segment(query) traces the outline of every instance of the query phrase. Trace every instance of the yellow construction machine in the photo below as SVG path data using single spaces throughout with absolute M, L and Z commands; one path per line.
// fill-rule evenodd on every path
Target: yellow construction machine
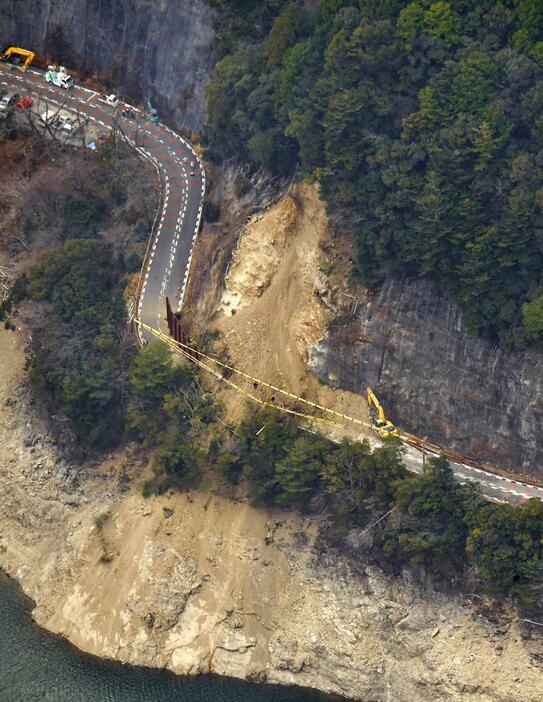
M 8 47 L 4 52 L 2 56 L 2 61 L 8 62 L 13 56 L 20 56 L 25 57 L 25 61 L 21 69 L 25 72 L 35 57 L 35 53 L 27 50 L 16 47 Z
M 379 435 L 382 439 L 387 439 L 399 436 L 398 432 L 394 425 L 388 420 L 387 420 L 383 409 L 377 398 L 369 386 L 367 389 L 367 399 L 369 407 L 369 412 L 372 422 L 372 427 Z

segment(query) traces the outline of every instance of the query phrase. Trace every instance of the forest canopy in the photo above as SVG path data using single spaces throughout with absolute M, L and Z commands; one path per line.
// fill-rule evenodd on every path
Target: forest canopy
M 471 330 L 509 345 L 520 346 L 543 338 L 543 182 L 543 3 L 538 0 L 456 0 L 452 2 L 423 0 L 323 0 L 313 3 L 243 0 L 213 0 L 218 12 L 219 47 L 222 54 L 208 88 L 207 148 L 211 159 L 238 157 L 278 174 L 292 173 L 297 164 L 303 174 L 318 179 L 325 204 L 353 233 L 356 244 L 354 268 L 359 280 L 368 285 L 377 285 L 384 275 L 428 277 L 460 301 Z

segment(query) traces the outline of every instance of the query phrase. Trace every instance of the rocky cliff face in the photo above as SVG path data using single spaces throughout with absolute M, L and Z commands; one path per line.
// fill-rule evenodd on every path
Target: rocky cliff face
M 522 353 L 507 352 L 469 334 L 457 305 L 445 296 L 439 294 L 425 281 L 406 282 L 388 281 L 368 303 L 359 305 L 355 319 L 335 324 L 311 350 L 309 364 L 319 377 L 329 385 L 363 393 L 367 385 L 372 386 L 384 404 L 391 419 L 405 429 L 496 465 L 543 477 L 543 357 L 533 351 Z
M 180 127 L 196 131 L 201 125 L 205 109 L 204 88 L 211 68 L 212 12 L 203 0 L 39 0 L 17 0 L 0 3 L 0 27 L 2 46 L 14 44 L 33 49 L 48 60 L 54 60 L 87 75 L 95 73 L 108 82 L 110 88 L 134 100 L 149 98 L 162 114 L 168 116 Z
M 411 581 L 408 575 L 392 579 L 360 558 L 355 568 L 334 552 L 323 550 L 317 537 L 319 522 L 283 512 L 267 512 L 208 493 L 170 494 L 144 500 L 138 484 L 146 473 L 136 449 L 111 454 L 99 464 L 78 466 L 62 455 L 52 439 L 25 382 L 21 335 L 0 330 L 0 505 L 0 566 L 16 578 L 37 604 L 33 614 L 41 625 L 66 637 L 83 650 L 130 663 L 169 669 L 179 674 L 215 673 L 276 683 L 299 684 L 342 694 L 352 699 L 403 702 L 537 702 L 541 699 L 543 647 L 537 628 L 503 614 L 493 621 L 473 610 L 467 598 L 445 596 Z M 274 523 L 273 539 L 265 539 Z

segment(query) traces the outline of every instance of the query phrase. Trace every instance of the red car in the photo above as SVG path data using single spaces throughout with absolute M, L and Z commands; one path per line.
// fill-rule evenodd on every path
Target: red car
M 30 108 L 33 104 L 33 99 L 30 97 L 24 97 L 16 103 L 18 107 L 22 109 L 26 109 Z

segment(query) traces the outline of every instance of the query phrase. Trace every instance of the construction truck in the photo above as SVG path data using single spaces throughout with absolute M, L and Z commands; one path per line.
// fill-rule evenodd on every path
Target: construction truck
M 22 71 L 26 71 L 29 66 L 35 57 L 35 53 L 31 51 L 24 49 L 16 47 L 9 47 L 2 53 L 2 61 L 7 62 L 11 61 L 15 57 L 20 56 L 25 58 L 25 62 L 21 68 Z
M 397 429 L 395 427 L 386 417 L 383 409 L 377 398 L 369 386 L 367 388 L 367 399 L 369 408 L 369 412 L 372 424 L 372 428 L 378 433 L 381 438 L 387 439 L 399 436 Z
M 45 77 L 46 81 L 62 88 L 69 89 L 74 86 L 74 80 L 67 72 L 65 67 L 61 66 L 57 67 L 54 65 L 49 65 Z

